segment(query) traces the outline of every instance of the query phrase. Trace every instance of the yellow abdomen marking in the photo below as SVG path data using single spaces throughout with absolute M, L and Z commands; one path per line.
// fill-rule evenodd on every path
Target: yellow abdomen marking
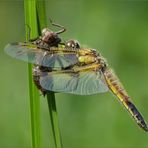
M 78 59 L 80 63 L 86 63 L 84 64 L 94 63 L 96 60 L 94 56 L 88 55 L 84 55 L 86 56 L 79 56 Z

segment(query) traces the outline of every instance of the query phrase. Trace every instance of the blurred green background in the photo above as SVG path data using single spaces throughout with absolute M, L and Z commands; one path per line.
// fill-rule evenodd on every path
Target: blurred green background
M 47 20 L 49 16 L 56 22 L 66 27 L 68 31 L 60 36 L 65 40 L 72 39 L 70 38 L 76 39 L 82 44 L 99 50 L 116 72 L 136 105 L 148 122 L 148 1 L 128 0 L 108 0 L 103 1 L 91 0 L 47 0 L 46 4 Z M 57 107 L 58 109 L 61 132 L 64 148 L 148 148 L 148 134 L 142 130 L 135 124 L 133 120 L 123 108 L 112 94 L 108 92 L 109 93 L 99 94 L 91 96 L 78 96 L 67 94 L 56 94 Z M 8 43 L 18 41 L 25 41 L 24 8 L 22 0 L 7 0 L 5 1 L 1 0 L 0 5 L 0 62 L 1 67 L 0 71 L 0 148 L 31 148 L 31 142 L 29 103 L 27 63 L 13 59 L 5 54 L 3 50 L 5 45 Z M 52 142 L 50 139 L 49 130 L 49 117 L 46 99 L 41 96 L 41 112 L 42 148 L 48 148 Z M 57 29 L 52 27 L 52 29 Z

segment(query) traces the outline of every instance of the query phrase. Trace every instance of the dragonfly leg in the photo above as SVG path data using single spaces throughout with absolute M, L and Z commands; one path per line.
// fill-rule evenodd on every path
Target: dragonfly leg
M 49 16 L 49 20 L 52 25 L 58 27 L 62 29 L 58 31 L 57 30 L 56 34 L 60 34 L 66 31 L 66 28 L 65 27 L 60 25 L 61 24 L 54 23 L 50 17 Z

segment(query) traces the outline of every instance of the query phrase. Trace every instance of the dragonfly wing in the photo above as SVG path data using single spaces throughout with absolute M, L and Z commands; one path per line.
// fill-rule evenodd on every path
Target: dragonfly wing
M 76 94 L 81 95 L 90 95 L 98 93 L 102 93 L 108 91 L 108 88 L 104 80 L 104 79 L 103 75 L 99 72 L 89 71 L 80 72 L 76 73 L 71 71 L 68 72 L 63 70 L 64 71 L 55 71 L 47 73 L 43 73 L 43 74 L 40 78 L 40 83 L 43 88 L 47 90 L 58 92 L 63 92 Z
M 55 54 L 52 54 L 48 53 L 50 54 L 47 53 L 42 60 L 41 66 L 42 65 L 48 67 L 53 67 L 58 68 L 60 67 L 65 68 L 71 65 L 73 65 L 77 63 L 78 63 L 78 59 L 74 53 L 68 53 L 70 54 L 68 55 L 73 57 L 73 59 L 68 58 L 70 57 L 65 57 L 63 52 L 63 54 L 59 53 Z
M 14 58 L 18 59 L 32 63 L 35 63 L 36 65 L 36 55 L 37 55 L 40 53 L 39 49 L 38 52 L 35 48 L 37 47 L 28 47 L 30 46 L 24 43 L 11 43 L 13 44 L 9 44 L 4 48 L 6 49 L 4 49 L 7 54 Z M 27 45 L 25 46 L 22 45 Z
M 55 48 L 53 47 L 47 51 L 47 50 L 42 49 L 38 47 L 37 46 L 36 44 L 28 43 L 11 43 L 13 44 L 8 44 L 5 48 L 5 52 L 12 57 L 15 58 L 31 63 L 47 67 L 59 68 L 64 67 L 64 68 L 77 63 L 78 61 L 78 60 L 75 53 L 65 53 L 69 56 L 65 56 L 64 50 L 60 51 L 61 48 L 59 48 L 59 49 L 55 47 Z M 56 53 L 54 53 L 54 50 L 57 49 Z M 70 57 L 74 57 L 72 59 L 68 58 Z

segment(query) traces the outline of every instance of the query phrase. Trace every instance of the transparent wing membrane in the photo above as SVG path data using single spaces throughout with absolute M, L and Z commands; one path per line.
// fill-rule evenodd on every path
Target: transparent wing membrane
M 81 95 L 89 95 L 98 93 L 102 93 L 108 91 L 108 88 L 104 80 L 104 78 L 102 74 L 100 76 L 100 72 L 88 71 L 75 72 L 68 70 L 64 70 L 62 71 L 58 71 L 46 73 L 42 73 L 42 75 L 40 78 L 40 83 L 43 88 L 47 90 L 58 92 L 63 92 L 76 94 Z
M 64 52 L 64 48 L 59 48 L 53 47 L 48 50 L 48 51 L 37 47 L 37 45 L 29 43 L 14 43 L 12 44 L 8 44 L 5 48 L 5 52 L 12 57 L 18 59 L 31 63 L 47 67 L 53 67 L 57 68 L 62 67 L 67 67 L 71 65 L 76 64 L 78 61 L 77 57 L 75 53 L 76 52 L 68 52 L 70 53 Z M 55 53 L 55 49 L 57 50 Z M 71 59 L 68 57 L 72 57 Z M 65 55 L 66 53 L 66 57 Z M 66 52 L 66 49 L 65 50 Z

